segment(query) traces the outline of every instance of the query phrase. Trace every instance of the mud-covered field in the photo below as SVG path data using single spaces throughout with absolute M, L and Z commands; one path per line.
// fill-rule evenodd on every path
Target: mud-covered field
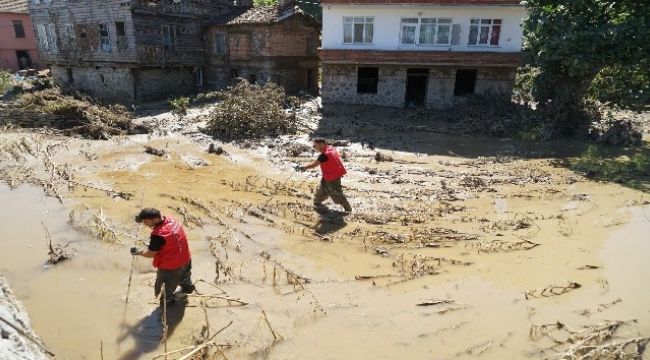
M 0 134 L 0 168 L 2 175 L 2 269 L 30 314 L 35 330 L 60 359 L 150 359 L 179 349 L 167 359 L 178 359 L 195 350 L 194 358 L 267 359 L 641 359 L 650 334 L 649 232 L 650 228 L 650 179 L 635 173 L 612 174 L 586 169 L 584 153 L 594 154 L 588 143 L 574 142 L 521 143 L 513 140 L 450 135 L 448 126 L 403 117 L 397 110 L 344 107 L 319 112 L 311 105 L 301 114 L 308 120 L 303 134 L 268 140 L 222 144 L 198 132 L 205 110 L 193 110 L 182 125 L 167 114 L 154 114 L 138 119 L 156 128 L 155 134 L 114 137 L 105 141 L 82 140 L 35 130 L 7 129 Z M 143 247 L 149 233 L 133 224 L 133 217 L 142 206 L 154 206 L 184 221 L 191 239 L 193 271 L 199 294 L 188 296 L 186 305 L 169 308 L 165 343 L 152 286 L 155 275 L 149 260 L 139 258 L 132 264 L 128 249 L 135 244 Z M 326 214 L 313 212 L 310 199 L 319 180 L 319 172 L 295 173 L 294 165 L 315 159 L 308 141 L 310 134 L 334 139 L 349 171 L 343 182 L 354 211 L 345 217 L 333 203 Z M 49 251 L 69 258 L 56 264 L 47 264 Z M 135 269 L 125 315 L 124 304 L 131 267 Z M 622 150 L 609 158 L 622 162 L 633 157 Z M 226 151 L 218 155 L 206 152 L 212 142 Z M 55 250 L 47 248 L 46 228 Z M 647 155 L 647 144 L 636 152 Z

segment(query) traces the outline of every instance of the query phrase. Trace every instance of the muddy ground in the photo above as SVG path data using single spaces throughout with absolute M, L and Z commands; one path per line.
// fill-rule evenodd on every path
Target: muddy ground
M 195 108 L 182 124 L 159 110 L 141 114 L 140 122 L 156 125 L 154 134 L 116 137 L 106 141 L 82 140 L 36 130 L 7 129 L 0 134 L 0 168 L 6 186 L 0 187 L 3 250 L 0 255 L 1 267 L 32 317 L 34 329 L 60 359 L 151 359 L 165 352 L 214 340 L 204 358 L 255 359 L 504 359 L 585 358 L 639 359 L 650 334 L 650 270 L 648 266 L 650 213 L 647 177 L 624 183 L 591 180 L 565 160 L 580 156 L 590 145 L 575 141 L 527 143 L 506 139 L 449 135 L 449 125 L 420 121 L 395 109 L 347 107 L 320 110 L 316 103 L 304 109 L 305 133 L 274 139 L 223 144 L 199 132 L 208 110 Z M 128 247 L 146 242 L 148 231 L 133 223 L 133 215 L 143 206 L 154 206 L 183 220 L 191 238 L 193 274 L 199 293 L 187 298 L 187 305 L 169 308 L 167 345 L 161 344 L 162 330 L 152 288 L 155 273 L 147 259 L 136 258 L 126 317 L 124 307 L 131 262 Z M 319 179 L 318 172 L 296 173 L 293 166 L 316 158 L 308 145 L 310 134 L 335 139 L 349 170 L 343 185 L 355 211 L 344 217 L 332 203 L 330 213 L 318 214 L 311 209 L 311 197 Z M 69 259 L 54 265 L 48 264 L 45 227 Z M 224 155 L 207 154 L 210 143 L 223 147 Z M 614 357 L 624 351 L 630 357 Z

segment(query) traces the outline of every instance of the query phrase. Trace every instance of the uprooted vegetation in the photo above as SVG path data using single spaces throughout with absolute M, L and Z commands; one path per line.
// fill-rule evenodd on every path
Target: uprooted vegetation
M 583 111 L 580 116 L 586 118 L 581 129 L 567 129 L 568 125 L 562 123 L 563 116 L 553 112 L 551 107 L 544 110 L 534 109 L 530 106 L 513 102 L 506 98 L 487 96 L 471 96 L 463 103 L 448 109 L 418 111 L 404 115 L 407 120 L 427 121 L 443 121 L 449 123 L 449 132 L 468 135 L 487 135 L 501 137 L 516 137 L 526 140 L 548 140 L 569 135 L 575 135 L 589 137 L 598 142 L 610 145 L 621 146 L 640 145 L 643 141 L 638 119 L 625 112 L 613 112 L 599 104 L 592 102 Z
M 243 79 L 235 86 L 219 93 L 220 102 L 216 105 L 209 117 L 209 121 L 204 131 L 212 136 L 226 140 L 231 140 L 262 137 L 296 133 L 299 127 L 295 114 L 291 109 L 297 105 L 297 99 L 287 96 L 282 88 L 272 82 L 264 85 L 250 84 Z M 289 107 L 289 111 L 284 110 Z
M 149 132 L 144 126 L 134 124 L 131 112 L 125 107 L 121 105 L 100 105 L 85 97 L 75 97 L 62 94 L 59 89 L 49 89 L 32 93 L 24 94 L 11 103 L 4 111 L 6 115 L 6 120 L 0 115 L 0 123 L 12 123 L 24 127 L 51 127 L 61 130 L 67 135 L 79 135 L 86 138 L 95 139 L 107 139 L 112 136 L 143 133 Z

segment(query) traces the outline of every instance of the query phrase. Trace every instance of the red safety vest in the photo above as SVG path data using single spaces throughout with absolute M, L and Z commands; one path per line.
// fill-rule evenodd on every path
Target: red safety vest
M 162 237 L 165 241 L 163 247 L 158 251 L 153 260 L 153 266 L 163 270 L 174 270 L 186 265 L 190 260 L 191 256 L 186 235 L 181 223 L 169 216 L 164 216 L 161 224 L 157 225 L 153 230 L 151 235 L 156 235 Z
M 323 178 L 327 181 L 333 181 L 341 178 L 346 174 L 346 170 L 343 164 L 338 152 L 334 146 L 328 145 L 323 153 L 327 156 L 328 160 L 320 163 L 321 171 L 322 169 Z

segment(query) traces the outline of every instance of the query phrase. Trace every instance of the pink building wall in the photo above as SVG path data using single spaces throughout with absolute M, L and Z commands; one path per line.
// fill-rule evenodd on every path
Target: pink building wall
M 5 12 L 0 14 L 0 69 L 12 71 L 17 71 L 20 69 L 16 51 L 27 51 L 31 60 L 32 68 L 40 68 L 41 66 L 37 47 L 37 43 L 29 14 L 27 13 L 9 13 Z M 21 20 L 23 24 L 25 34 L 25 38 L 17 38 L 14 29 L 13 20 Z

